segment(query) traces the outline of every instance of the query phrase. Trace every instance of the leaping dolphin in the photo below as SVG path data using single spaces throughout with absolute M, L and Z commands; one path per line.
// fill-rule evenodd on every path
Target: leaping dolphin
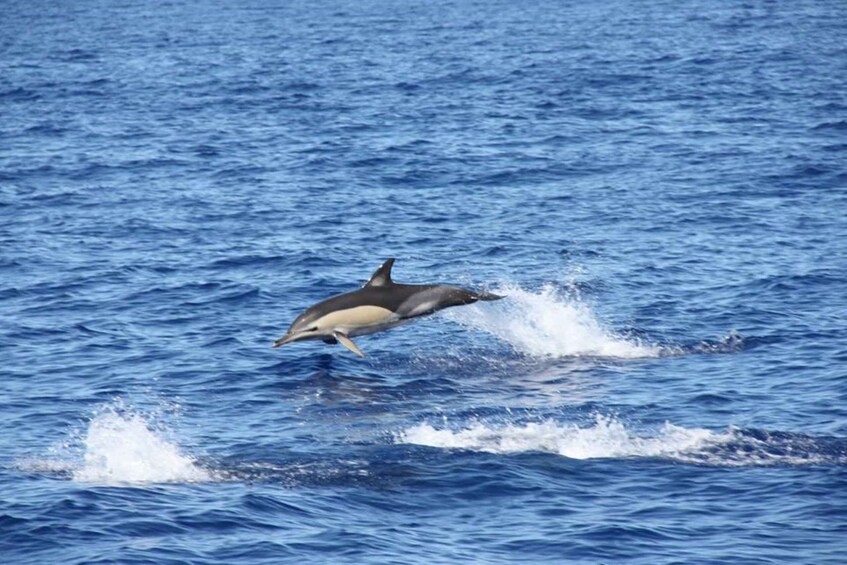
M 272 346 L 277 347 L 293 341 L 320 339 L 329 344 L 340 343 L 361 358 L 365 355 L 350 338 L 365 335 L 392 328 L 419 317 L 425 316 L 449 307 L 473 303 L 479 300 L 488 301 L 504 298 L 492 293 L 471 291 L 460 287 L 441 285 L 421 285 L 399 284 L 392 281 L 391 272 L 395 259 L 390 257 L 373 274 L 363 287 L 357 290 L 335 296 L 311 306 L 294 320 L 285 336 L 275 341 Z

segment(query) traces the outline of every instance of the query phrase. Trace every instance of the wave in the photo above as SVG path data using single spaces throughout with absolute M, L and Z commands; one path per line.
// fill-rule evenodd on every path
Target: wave
M 456 430 L 435 428 L 428 423 L 422 423 L 395 434 L 396 443 L 413 444 L 437 448 L 469 450 L 498 454 L 511 454 L 533 452 L 551 453 L 574 459 L 639 458 L 662 458 L 682 462 L 718 466 L 847 464 L 847 440 L 836 438 L 817 438 L 801 434 L 730 428 L 723 432 L 715 432 L 701 428 L 687 428 L 667 423 L 652 434 L 639 435 L 614 417 L 597 415 L 592 426 L 582 427 L 546 421 L 494 426 L 478 423 Z
M 577 292 L 562 296 L 552 285 L 546 285 L 534 293 L 515 285 L 507 285 L 493 289 L 496 293 L 506 295 L 506 300 L 481 306 L 475 304 L 450 312 L 449 318 L 467 327 L 488 333 L 507 343 L 518 353 L 541 357 L 589 356 L 625 358 L 658 357 L 664 353 L 661 347 L 617 334 L 602 324 L 588 305 L 580 300 Z
M 53 450 L 53 456 L 45 460 L 30 460 L 18 465 L 30 471 L 60 473 L 78 482 L 114 485 L 125 485 L 151 483 L 169 483 L 202 482 L 216 479 L 214 474 L 200 466 L 194 458 L 187 454 L 172 440 L 167 439 L 171 432 L 165 428 L 153 426 L 145 416 L 125 407 L 122 402 L 117 401 L 98 410 L 88 423 L 86 428 L 77 441 L 70 441 Z

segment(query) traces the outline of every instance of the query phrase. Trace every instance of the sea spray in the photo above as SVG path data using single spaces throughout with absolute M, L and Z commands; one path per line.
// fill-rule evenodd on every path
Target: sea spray
M 649 436 L 636 435 L 621 422 L 610 416 L 596 415 L 593 425 L 582 428 L 575 424 L 562 424 L 549 420 L 519 424 L 489 425 L 479 422 L 459 430 L 438 429 L 425 422 L 405 430 L 394 436 L 398 442 L 444 448 L 462 449 L 495 453 L 548 452 L 575 459 L 667 456 L 699 449 L 707 445 L 726 440 L 721 436 L 705 429 L 689 429 L 666 423 L 656 434 Z
M 592 424 L 560 423 L 549 419 L 532 422 L 470 422 L 458 427 L 450 426 L 446 419 L 437 426 L 424 422 L 393 434 L 395 443 L 500 454 L 510 454 L 534 452 L 549 453 L 575 459 L 659 458 L 683 463 L 727 467 L 794 465 L 847 464 L 847 442 L 842 438 L 729 427 L 723 431 L 684 427 L 666 422 L 657 429 L 637 430 L 613 416 L 596 414 Z
M 212 479 L 211 473 L 199 466 L 193 458 L 183 452 L 175 442 L 167 440 L 165 430 L 155 429 L 143 415 L 125 407 L 119 400 L 98 410 L 89 422 L 81 440 L 82 461 L 72 471 L 73 480 L 84 482 L 93 482 L 110 484 L 208 481 Z
M 182 482 L 206 481 L 211 478 L 208 472 L 198 467 L 192 458 L 183 454 L 176 445 L 167 441 L 149 427 L 141 415 L 122 415 L 108 410 L 90 422 L 84 441 L 85 451 L 83 465 L 72 474 L 76 481 L 109 483 Z
M 657 357 L 662 353 L 662 348 L 618 335 L 604 327 L 587 304 L 581 300 L 578 294 L 563 295 L 551 285 L 546 285 L 537 291 L 529 291 L 515 285 L 507 285 L 494 289 L 496 293 L 504 295 L 508 298 L 495 304 L 475 305 L 451 311 L 449 317 L 462 325 L 488 333 L 507 343 L 518 352 L 526 355 L 543 357 L 594 356 L 628 358 Z

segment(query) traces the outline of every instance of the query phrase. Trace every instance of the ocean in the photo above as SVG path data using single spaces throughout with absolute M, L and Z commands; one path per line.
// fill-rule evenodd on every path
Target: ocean
M 128 2 L 32 0 L 0 6 L 0 556 L 6 563 L 421 563 L 810 563 L 844 564 L 847 545 L 847 4 L 840 1 L 511 2 L 503 0 L 363 1 Z M 452 308 L 389 331 L 355 339 L 367 357 L 316 341 L 270 348 L 299 313 L 315 302 L 359 287 L 390 256 L 397 282 L 456 284 L 506 295 L 504 300 Z

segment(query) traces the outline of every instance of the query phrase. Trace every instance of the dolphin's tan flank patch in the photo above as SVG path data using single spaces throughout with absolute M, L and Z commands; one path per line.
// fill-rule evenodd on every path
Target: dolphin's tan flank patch
M 316 324 L 320 329 L 341 328 L 355 328 L 376 325 L 388 322 L 395 315 L 392 311 L 378 306 L 366 305 L 332 312 L 316 320 Z

